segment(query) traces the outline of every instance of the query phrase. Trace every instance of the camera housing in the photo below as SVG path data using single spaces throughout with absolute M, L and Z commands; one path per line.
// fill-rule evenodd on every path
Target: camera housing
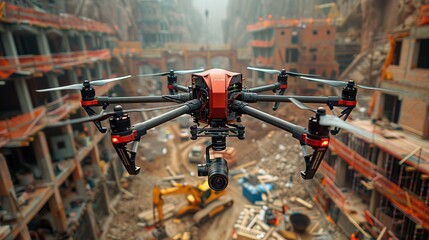
M 221 158 L 214 158 L 216 159 L 211 159 L 209 163 L 203 164 L 198 164 L 198 176 L 208 176 L 208 183 L 211 189 L 215 190 L 216 191 L 221 191 L 225 189 L 228 185 L 228 174 L 229 170 L 228 167 L 227 162 L 225 159 Z

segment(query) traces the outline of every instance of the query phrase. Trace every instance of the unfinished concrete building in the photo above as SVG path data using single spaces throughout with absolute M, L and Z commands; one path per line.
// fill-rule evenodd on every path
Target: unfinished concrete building
M 63 14 L 55 14 L 20 5 L 2 3 L 0 23 L 0 60 L 1 64 L 0 109 L 0 239 L 41 239 L 50 236 L 54 238 L 97 239 L 109 214 L 109 206 L 119 190 L 119 177 L 124 169 L 118 161 L 113 161 L 116 155 L 106 135 L 100 134 L 92 123 L 52 127 L 50 125 L 69 116 L 73 118 L 87 115 L 82 110 L 79 103 L 80 95 L 77 91 L 38 93 L 34 90 L 82 82 L 85 79 L 99 79 L 117 76 L 116 67 L 112 68 L 112 54 L 108 46 L 112 46 L 112 29 L 106 24 L 89 19 Z M 97 89 L 97 95 L 107 94 L 115 84 L 110 84 Z
M 337 137 L 331 139 L 330 150 L 320 168 L 320 188 L 315 189 L 317 199 L 331 218 L 349 234 L 358 230 L 366 237 L 379 237 L 378 239 L 398 238 L 403 239 L 427 239 L 429 235 L 429 155 L 428 149 L 429 125 L 429 68 L 427 56 L 429 44 L 429 28 L 427 14 L 428 5 L 423 5 L 416 23 L 409 28 L 397 30 L 390 33 L 390 50 L 379 82 L 381 87 L 395 89 L 402 92 L 379 93 L 373 97 L 373 103 L 370 107 L 372 119 L 356 119 L 351 123 L 374 135 L 370 139 L 344 132 Z
M 257 23 L 247 26 L 247 31 L 252 33 L 253 38 L 250 43 L 253 53 L 252 65 L 263 68 L 278 69 L 285 69 L 289 71 L 306 73 L 317 74 L 333 79 L 337 77 L 338 73 L 338 64 L 335 60 L 335 26 L 331 24 L 329 19 L 270 19 L 264 20 L 262 19 Z M 264 73 L 258 73 L 258 79 L 268 79 L 270 76 L 264 76 Z M 300 89 L 304 91 L 305 85 L 298 84 Z

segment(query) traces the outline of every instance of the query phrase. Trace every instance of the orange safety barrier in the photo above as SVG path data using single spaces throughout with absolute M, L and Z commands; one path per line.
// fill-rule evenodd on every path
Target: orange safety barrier
M 31 112 L 19 115 L 9 120 L 0 121 L 0 135 L 4 138 L 10 139 L 19 138 L 26 136 L 31 130 L 40 120 L 42 116 L 46 113 L 46 108 L 43 106 L 37 108 Z
M 250 46 L 255 47 L 271 47 L 273 46 L 275 41 L 273 37 L 270 41 L 262 40 L 253 40 L 250 42 Z
M 332 25 L 333 23 L 329 18 L 323 19 L 325 18 L 303 18 L 299 19 L 284 19 L 266 20 L 258 21 L 260 22 L 250 25 L 247 26 L 247 31 L 253 31 L 260 30 L 266 28 L 271 28 L 279 25 L 280 26 L 295 26 L 300 24 L 313 25 Z
M 15 23 L 21 23 L 33 25 L 41 27 L 51 27 L 59 29 L 72 29 L 86 31 L 91 31 L 107 33 L 113 33 L 113 29 L 106 24 L 91 19 L 85 18 L 81 18 L 71 15 L 65 14 L 59 15 L 43 12 L 41 12 L 31 8 L 26 8 L 10 4 L 6 4 L 6 7 L 3 7 L 1 16 L 0 21 Z
M 346 199 L 342 192 L 340 190 L 330 178 L 326 177 L 322 180 L 322 186 L 323 186 L 325 191 L 340 209 L 343 209 Z
M 50 123 L 58 121 L 66 116 L 72 108 L 72 104 L 76 107 L 80 106 L 80 94 L 67 94 L 59 99 L 53 102 L 47 104 L 43 106 L 38 107 L 31 112 L 26 113 L 19 115 L 7 120 L 0 121 L 0 146 L 4 145 L 10 140 L 20 140 L 27 137 L 32 134 L 36 127 L 41 128 L 47 123 L 47 119 Z
M 98 60 L 109 60 L 111 57 L 111 52 L 107 49 L 100 50 L 86 51 L 71 52 L 65 53 L 53 54 L 49 56 L 39 55 L 32 55 L 18 56 L 17 58 L 5 57 L 0 57 L 0 78 L 5 79 L 9 77 L 13 73 L 19 70 L 23 70 L 31 73 L 38 72 L 47 72 L 59 68 L 64 68 L 81 64 L 91 62 Z
M 422 6 L 421 7 L 419 12 L 419 16 L 417 20 L 417 26 L 425 25 L 429 23 L 429 4 L 427 4 Z
M 335 152 L 351 166 L 370 180 L 374 182 L 375 189 L 392 202 L 397 207 L 416 222 L 421 224 L 425 229 L 429 229 L 429 207 L 423 201 L 407 192 L 376 171 L 378 167 L 357 153 L 335 138 L 331 138 L 331 146 L 333 146 Z

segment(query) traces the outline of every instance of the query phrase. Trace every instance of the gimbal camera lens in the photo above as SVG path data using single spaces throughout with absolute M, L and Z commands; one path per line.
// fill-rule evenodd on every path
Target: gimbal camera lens
M 199 164 L 198 167 L 198 176 L 208 176 L 208 183 L 211 189 L 218 191 L 224 190 L 227 187 L 228 183 L 228 166 L 226 160 L 222 158 L 215 158 L 208 164 Z

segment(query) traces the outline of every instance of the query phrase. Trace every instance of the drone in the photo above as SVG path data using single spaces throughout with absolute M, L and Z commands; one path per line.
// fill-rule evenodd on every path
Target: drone
M 259 87 L 248 88 L 244 86 L 244 79 L 242 74 L 222 69 L 213 69 L 207 70 L 201 69 L 176 71 L 172 70 L 160 73 L 136 75 L 140 77 L 157 76 L 166 76 L 169 95 L 121 97 L 96 96 L 94 86 L 98 86 L 132 77 L 131 75 L 109 79 L 90 81 L 86 80 L 81 84 L 76 84 L 60 87 L 38 90 L 38 92 L 65 90 L 81 90 L 81 105 L 89 117 L 54 123 L 49 126 L 62 126 L 70 124 L 92 121 L 101 133 L 107 133 L 107 128 L 102 125 L 102 121 L 109 119 L 111 142 L 128 173 L 136 176 L 140 171 L 140 167 L 136 166 L 136 155 L 140 140 L 151 129 L 185 114 L 192 116 L 194 125 L 190 126 L 190 139 L 195 140 L 201 137 L 210 137 L 211 141 L 206 148 L 206 162 L 197 166 L 198 176 L 207 176 L 210 187 L 217 192 L 226 188 L 228 184 L 228 166 L 226 160 L 222 158 L 210 159 L 209 150 L 220 151 L 226 149 L 226 138 L 235 137 L 241 140 L 245 139 L 245 127 L 242 123 L 242 115 L 248 115 L 288 132 L 301 144 L 306 169 L 300 173 L 303 179 L 312 179 L 316 172 L 328 148 L 330 140 L 330 135 L 336 135 L 342 129 L 370 138 L 370 134 L 363 131 L 345 122 L 357 103 L 356 99 L 358 87 L 368 89 L 386 91 L 396 91 L 388 89 L 371 87 L 356 84 L 353 80 L 347 82 L 341 81 L 320 79 L 318 75 L 291 72 L 284 69 L 280 70 L 248 67 L 249 70 L 263 72 L 277 75 L 277 82 Z M 297 125 L 250 106 L 250 104 L 259 102 L 273 102 L 273 111 L 277 110 L 281 102 L 290 102 L 304 110 L 312 111 L 315 115 L 308 119 L 308 127 Z M 342 96 L 307 96 L 283 95 L 287 89 L 289 76 L 326 84 L 336 87 L 342 87 Z M 152 110 L 147 108 L 126 110 L 119 104 L 140 103 L 165 103 L 167 101 L 176 105 L 163 107 L 173 109 L 145 121 L 132 125 L 130 113 Z M 177 83 L 177 74 L 191 74 L 191 86 L 184 86 Z M 325 108 L 321 107 L 314 110 L 304 103 L 327 104 L 333 115 L 328 115 Z M 343 108 L 339 115 L 335 114 L 334 107 L 339 107 Z M 111 112 L 106 112 L 107 107 L 112 104 L 116 105 Z M 103 107 L 98 114 L 92 107 Z M 265 91 L 271 91 L 275 94 L 260 94 Z

